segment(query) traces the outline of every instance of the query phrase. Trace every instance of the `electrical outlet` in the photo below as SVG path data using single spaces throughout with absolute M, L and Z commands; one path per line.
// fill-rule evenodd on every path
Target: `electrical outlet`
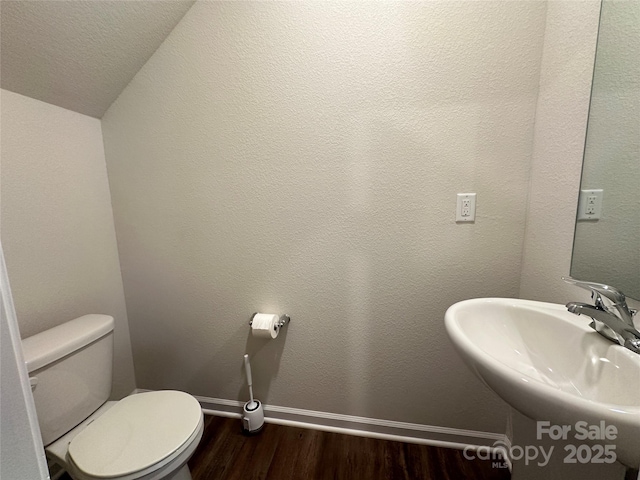
M 600 219 L 602 210 L 603 193 L 603 189 L 593 189 L 587 190 L 586 189 L 580 191 L 577 220 L 596 220 Z
M 456 222 L 475 222 L 476 200 L 476 193 L 457 193 L 456 218 Z

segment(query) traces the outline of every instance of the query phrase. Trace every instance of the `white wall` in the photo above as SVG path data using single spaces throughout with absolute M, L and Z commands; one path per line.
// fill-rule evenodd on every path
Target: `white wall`
M 504 432 L 504 405 L 475 379 L 451 348 L 442 323 L 446 308 L 460 299 L 484 296 L 518 296 L 535 109 L 545 21 L 545 2 L 482 2 L 358 3 L 197 2 L 103 117 L 105 147 L 139 388 L 180 388 L 203 396 L 246 399 L 241 367 L 245 350 L 254 356 L 255 392 L 266 403 L 434 425 Z M 282 337 L 266 345 L 248 337 L 248 319 L 254 311 L 288 312 L 294 319 Z M 478 192 L 477 223 L 456 226 L 454 214 L 456 192 Z
M 115 331 L 114 398 L 130 393 L 135 387 L 128 327 L 105 164 L 100 121 L 86 116 L 7 91 L 1 90 L 1 147 L 2 165 L 1 188 L 2 240 L 21 334 L 23 338 L 87 313 L 102 313 L 114 316 L 116 323 Z
M 46 460 L 25 364 L 22 352 L 19 332 L 3 255 L 0 246 L 0 392 L 0 448 L 0 478 L 15 480 L 49 479 Z

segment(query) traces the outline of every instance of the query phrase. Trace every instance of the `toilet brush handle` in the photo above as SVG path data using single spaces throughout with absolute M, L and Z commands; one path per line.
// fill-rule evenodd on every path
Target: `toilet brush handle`
M 247 382 L 250 387 L 252 386 L 252 382 L 251 369 L 249 361 L 249 357 L 247 353 L 244 356 L 244 361 L 246 374 L 247 378 Z

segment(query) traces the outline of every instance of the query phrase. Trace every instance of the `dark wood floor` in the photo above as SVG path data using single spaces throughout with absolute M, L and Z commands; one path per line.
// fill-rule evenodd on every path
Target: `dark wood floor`
M 257 436 L 247 436 L 242 433 L 240 419 L 206 416 L 205 421 L 205 430 L 198 448 L 189 463 L 193 480 L 259 480 L 323 480 L 327 479 L 370 480 L 384 479 L 395 480 L 444 480 L 485 479 L 506 480 L 511 477 L 507 468 L 492 468 L 491 462 L 465 459 L 460 450 L 449 449 L 375 439 L 269 424 Z

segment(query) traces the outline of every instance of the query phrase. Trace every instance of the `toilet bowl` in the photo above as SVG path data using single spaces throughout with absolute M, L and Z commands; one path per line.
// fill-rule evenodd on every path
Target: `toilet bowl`
M 200 405 L 191 395 L 177 391 L 158 391 L 132 395 L 118 402 L 109 401 L 78 426 L 46 448 L 47 456 L 64 468 L 74 480 L 90 480 L 105 479 L 130 480 L 191 479 L 184 474 L 177 475 L 194 452 L 202 436 L 204 423 Z
M 32 385 L 36 410 L 47 457 L 65 469 L 74 480 L 192 480 L 187 463 L 202 437 L 204 425 L 203 414 L 198 401 L 188 393 L 172 390 L 148 392 L 131 395 L 119 401 L 107 401 L 111 387 L 111 365 L 113 349 L 113 318 L 105 315 L 87 315 L 23 340 L 23 349 Z

